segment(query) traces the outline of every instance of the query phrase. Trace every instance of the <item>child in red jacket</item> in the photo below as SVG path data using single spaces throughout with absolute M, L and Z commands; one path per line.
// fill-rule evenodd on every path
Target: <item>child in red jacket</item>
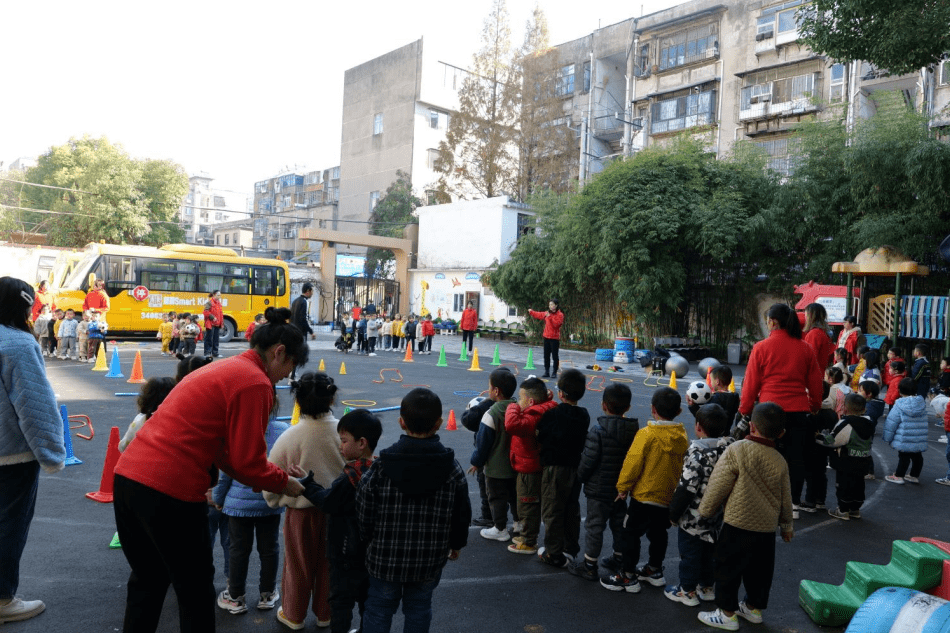
M 895 402 L 900 396 L 898 386 L 900 382 L 906 375 L 906 366 L 904 362 L 900 361 L 891 361 L 889 365 L 887 389 L 887 393 L 885 397 L 885 402 L 888 406 L 893 407 Z
M 517 474 L 516 486 L 518 513 L 523 525 L 523 532 L 507 549 L 513 553 L 532 555 L 536 553 L 541 520 L 541 509 L 540 502 L 542 471 L 540 460 L 540 449 L 536 437 L 536 425 L 544 413 L 556 406 L 552 394 L 543 381 L 535 377 L 529 377 L 521 383 L 518 402 L 509 405 L 505 413 L 505 430 L 511 436 L 510 457 L 512 466 Z

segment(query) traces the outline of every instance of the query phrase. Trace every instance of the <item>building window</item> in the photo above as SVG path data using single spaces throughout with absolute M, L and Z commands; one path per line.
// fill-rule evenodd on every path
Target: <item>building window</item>
M 465 295 L 457 293 L 453 295 L 453 312 L 462 312 L 465 308 Z
M 768 168 L 780 174 L 786 178 L 793 174 L 799 158 L 796 151 L 799 145 L 795 138 L 786 137 L 756 142 L 755 146 L 761 149 L 768 157 Z
M 221 237 L 220 235 L 216 235 L 215 238 L 215 243 L 219 245 L 220 245 L 221 242 L 220 237 Z
M 308 185 L 319 184 L 322 182 L 322 171 L 315 171 L 307 174 L 303 183 Z
M 843 64 L 834 64 L 831 68 L 831 76 L 829 101 L 833 103 L 844 101 L 845 72 L 845 68 Z
M 447 129 L 449 121 L 449 114 L 435 109 L 429 109 L 428 114 L 428 119 L 429 127 L 433 129 Z
M 517 216 L 517 235 L 519 240 L 524 236 L 535 233 L 534 216 L 528 214 L 520 213 Z
M 234 244 L 238 244 L 239 240 L 238 239 L 238 235 L 239 235 L 236 231 L 233 235 L 233 236 L 232 240 Z
M 817 66 L 811 66 L 812 72 L 802 73 L 802 66 L 792 66 L 749 74 L 743 80 L 745 85 L 740 92 L 740 121 L 767 116 L 790 114 L 797 114 L 817 109 L 817 105 L 812 98 L 819 95 L 815 93 Z
M 710 23 L 703 26 L 681 31 L 666 37 L 660 38 L 658 68 L 664 70 L 696 61 L 715 57 L 718 53 L 718 27 L 716 23 Z
M 193 217 L 194 213 L 194 211 L 192 207 L 186 207 L 185 212 L 185 216 L 191 218 L 189 217 Z
M 379 201 L 380 197 L 380 191 L 371 191 L 370 194 L 370 211 L 373 211 L 376 207 Z
M 438 165 L 439 157 L 439 150 L 435 149 L 427 149 L 427 165 L 430 170 L 436 170 Z
M 656 134 L 675 131 L 715 123 L 716 90 L 704 92 L 692 92 L 688 94 L 667 99 L 654 103 L 652 107 L 652 113 L 651 134 Z
M 268 190 L 268 181 L 262 181 L 255 184 L 255 193 L 266 193 Z
M 508 316 L 511 317 L 515 317 L 519 316 L 517 308 L 514 306 L 508 306 Z
M 944 60 L 940 66 L 939 81 L 940 85 L 950 85 L 950 60 Z
M 340 168 L 341 167 L 337 166 L 331 170 L 331 178 L 334 179 L 339 179 L 340 177 Z
M 640 48 L 639 62 L 638 66 L 635 70 L 637 76 L 647 76 L 649 73 L 651 68 L 650 59 L 650 48 L 649 44 L 645 44 Z
M 373 135 L 378 135 L 382 134 L 383 130 L 383 113 L 378 113 L 374 115 L 373 131 Z
M 765 42 L 775 38 L 774 45 L 781 44 L 797 40 L 799 21 L 798 17 L 799 7 L 803 4 L 803 0 L 791 0 L 764 10 L 757 20 L 756 42 Z
M 574 74 L 575 64 L 569 64 L 559 69 L 557 73 L 555 91 L 557 96 L 566 96 L 574 94 Z
M 230 234 L 225 234 L 224 237 L 224 244 L 226 245 L 230 245 Z
M 583 78 L 584 86 L 583 88 L 584 92 L 589 92 L 591 87 L 591 65 L 590 61 L 585 61 L 583 65 Z

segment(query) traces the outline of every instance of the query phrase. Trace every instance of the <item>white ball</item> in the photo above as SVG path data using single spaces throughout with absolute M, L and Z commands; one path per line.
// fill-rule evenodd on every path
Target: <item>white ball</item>
M 708 385 L 703 381 L 694 381 L 688 386 L 686 393 L 687 399 L 690 404 L 703 405 L 709 403 L 712 396 L 712 392 Z
M 466 405 L 466 410 L 472 409 L 471 408 L 476 406 L 480 403 L 486 399 L 482 395 L 474 398 Z

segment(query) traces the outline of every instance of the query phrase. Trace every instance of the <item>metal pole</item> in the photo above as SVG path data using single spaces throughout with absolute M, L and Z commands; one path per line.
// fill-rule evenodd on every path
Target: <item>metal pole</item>
M 845 316 L 853 314 L 853 291 L 852 287 L 853 279 L 853 273 L 849 272 L 848 271 L 846 280 L 847 292 L 846 305 Z
M 894 315 L 893 328 L 892 344 L 896 346 L 900 329 L 901 313 L 900 305 L 901 299 L 901 272 L 896 273 L 894 307 L 895 311 Z

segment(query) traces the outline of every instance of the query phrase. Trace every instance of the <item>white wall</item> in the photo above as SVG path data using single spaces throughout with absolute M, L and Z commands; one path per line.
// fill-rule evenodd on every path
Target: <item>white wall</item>
M 508 316 L 509 306 L 492 294 L 490 289 L 483 287 L 481 280 L 484 269 L 469 269 L 419 270 L 410 271 L 409 288 L 409 310 L 415 314 L 421 314 L 423 306 L 436 318 L 451 318 L 457 322 L 461 317 L 462 311 L 454 311 L 454 294 L 461 294 L 464 298 L 465 292 L 479 292 L 479 311 L 478 318 L 484 321 L 499 321 L 503 319 L 508 323 L 523 322 L 523 316 Z M 428 286 L 423 297 L 422 282 L 426 282 Z
M 517 218 L 519 213 L 534 214 L 528 210 L 510 205 L 506 196 L 422 207 L 417 210 L 419 217 L 419 251 L 417 261 L 418 268 L 441 269 L 487 268 L 495 262 L 502 263 L 510 257 L 510 252 L 517 241 Z

